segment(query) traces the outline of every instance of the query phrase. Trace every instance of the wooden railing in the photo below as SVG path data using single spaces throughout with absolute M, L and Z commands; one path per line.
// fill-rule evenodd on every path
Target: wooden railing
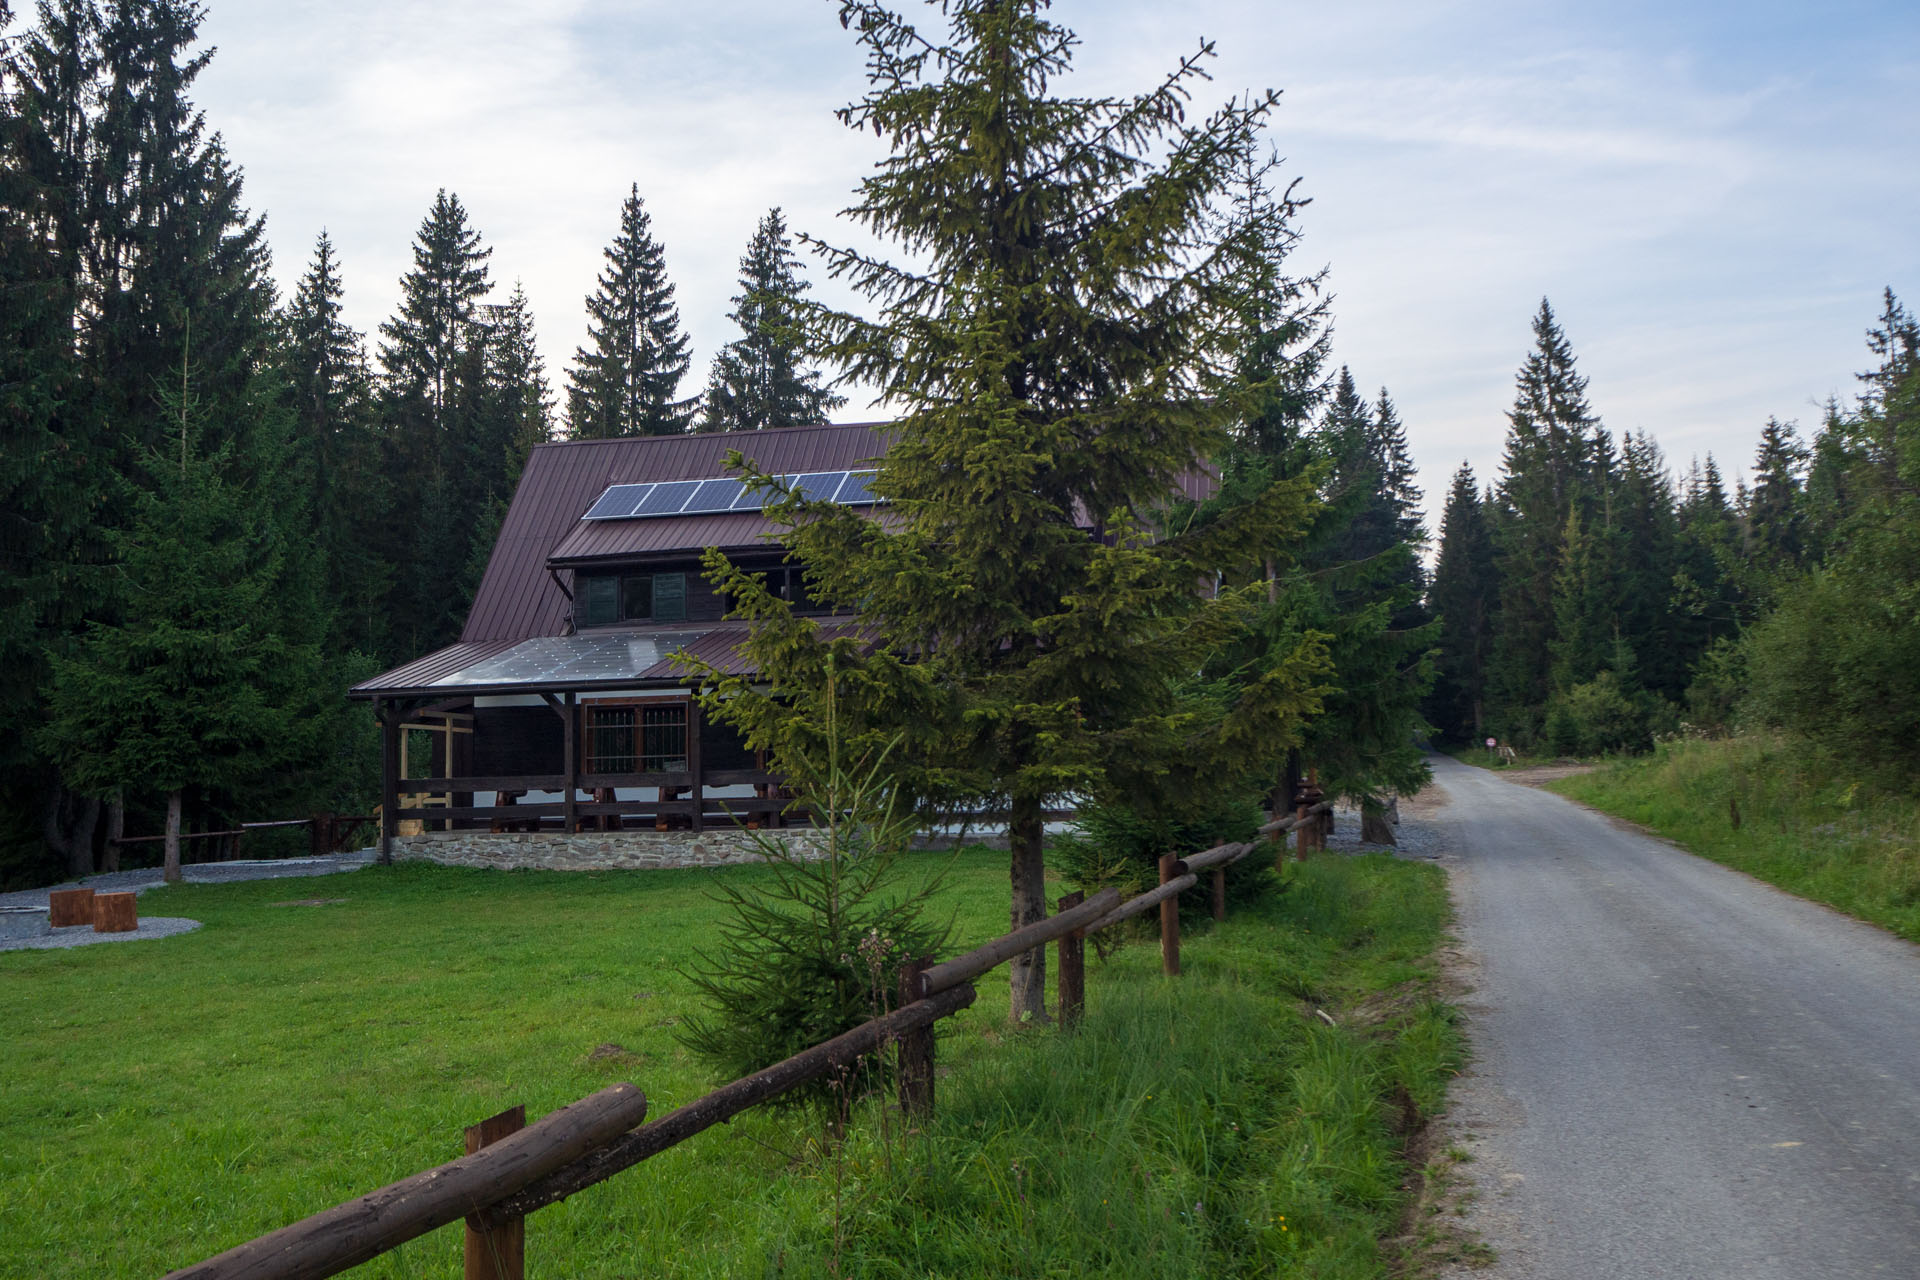
M 1213 877 L 1213 915 L 1224 918 L 1224 868 L 1262 848 L 1276 849 L 1276 862 L 1285 856 L 1285 833 L 1316 830 L 1332 806 L 1322 803 L 1260 828 L 1265 841 L 1226 844 L 1186 858 L 1162 857 L 1159 886 L 1125 901 L 1117 889 L 1065 895 L 1055 914 L 936 965 L 915 960 L 900 972 L 901 1007 L 643 1124 L 647 1099 L 633 1083 L 617 1084 L 553 1112 L 524 1130 L 517 1107 L 466 1131 L 467 1154 L 168 1274 L 167 1280 L 318 1280 L 359 1265 L 409 1240 L 465 1217 L 465 1280 L 523 1280 L 521 1245 L 525 1216 L 614 1176 L 756 1105 L 892 1047 L 897 1051 L 899 1102 L 909 1116 L 927 1116 L 934 1103 L 933 1024 L 970 1006 L 977 996 L 972 981 L 1014 957 L 1056 942 L 1059 1022 L 1070 1029 L 1084 1012 L 1084 941 L 1089 935 L 1159 906 L 1164 972 L 1179 975 L 1178 896 L 1208 870 Z

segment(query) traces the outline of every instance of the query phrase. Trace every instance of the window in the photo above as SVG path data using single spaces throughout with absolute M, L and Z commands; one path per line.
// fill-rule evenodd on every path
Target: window
M 685 772 L 688 767 L 688 703 L 655 701 L 632 703 L 586 703 L 587 769 L 588 773 L 640 773 Z
M 688 595 L 687 573 L 680 572 L 583 578 L 580 589 L 582 605 L 582 625 L 595 626 L 634 621 L 679 622 L 687 619 Z
M 586 578 L 584 586 L 584 620 L 586 625 L 607 625 L 618 620 L 618 580 L 611 578 Z

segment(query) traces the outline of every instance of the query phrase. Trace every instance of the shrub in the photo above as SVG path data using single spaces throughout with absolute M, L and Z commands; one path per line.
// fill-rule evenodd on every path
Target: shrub
M 838 738 L 829 727 L 826 767 L 797 771 L 797 775 L 824 779 L 816 796 L 803 797 L 825 849 L 796 849 L 782 836 L 760 833 L 754 841 L 772 869 L 771 882 L 755 888 L 722 881 L 715 894 L 731 911 L 712 950 L 699 952 L 685 976 L 706 996 L 707 1012 L 689 1018 L 678 1038 L 726 1079 L 743 1077 L 854 1028 L 896 1005 L 899 966 L 912 957 L 934 954 L 945 945 L 950 929 L 923 920 L 925 901 L 940 885 L 936 875 L 908 891 L 898 886 L 899 863 L 913 829 L 912 818 L 896 808 L 881 758 L 846 767 L 837 759 Z M 847 1079 L 823 1078 L 774 1100 L 776 1106 L 815 1105 L 844 1115 L 851 1099 L 871 1087 L 885 1063 L 871 1056 Z
M 1601 671 L 1594 679 L 1555 695 L 1548 704 L 1543 735 L 1550 750 L 1558 754 L 1587 756 L 1623 752 L 1643 752 L 1650 749 L 1656 734 L 1671 731 L 1677 724 L 1673 706 L 1649 691 L 1626 691 L 1613 671 Z

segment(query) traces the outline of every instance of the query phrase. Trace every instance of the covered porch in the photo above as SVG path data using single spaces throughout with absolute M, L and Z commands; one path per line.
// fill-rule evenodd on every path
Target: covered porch
M 507 834 L 706 830 L 718 826 L 776 827 L 807 819 L 787 812 L 792 800 L 781 779 L 727 727 L 705 718 L 677 658 L 687 652 L 719 663 L 732 661 L 741 628 L 721 627 L 690 631 L 616 631 L 488 644 L 457 644 L 354 687 L 350 696 L 371 701 L 382 739 L 381 859 L 391 861 L 395 839 L 438 831 Z M 408 750 L 424 731 L 429 750 Z

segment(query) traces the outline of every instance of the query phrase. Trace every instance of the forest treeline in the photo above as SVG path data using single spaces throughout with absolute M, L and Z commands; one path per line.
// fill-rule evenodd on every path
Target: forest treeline
M 1920 326 L 1889 289 L 1867 334 L 1869 365 L 1852 400 L 1831 399 L 1811 436 L 1776 418 L 1763 425 L 1748 477 L 1731 483 L 1715 458 L 1693 459 L 1677 479 L 1651 436 L 1630 431 L 1616 442 L 1594 414 L 1568 338 L 1545 301 L 1533 322 L 1534 346 L 1519 372 L 1500 473 L 1485 486 L 1463 465 L 1447 494 L 1428 604 L 1442 621 L 1429 719 L 1443 736 L 1459 743 L 1497 737 L 1524 749 L 1566 754 L 1643 750 L 1661 733 L 1775 726 L 1828 747 L 1864 771 L 1908 770 L 1920 752 L 1920 598 Z
M 420 224 L 397 312 L 370 338 L 345 324 L 340 255 L 323 232 L 291 290 L 277 289 L 260 217 L 245 205 L 241 170 L 189 96 L 212 51 L 195 49 L 200 7 L 171 0 L 52 0 L 23 22 L 0 0 L 0 409 L 6 429 L 0 456 L 0 880 L 89 869 L 125 821 L 150 830 L 157 806 L 184 803 L 189 830 L 320 809 L 364 809 L 376 755 L 364 720 L 340 696 L 349 682 L 455 639 L 527 453 L 549 439 L 817 422 L 839 403 L 786 331 L 785 313 L 806 288 L 779 209 L 763 217 L 741 262 L 735 336 L 715 357 L 704 393 L 682 395 L 691 358 L 664 259 L 637 187 L 608 216 L 613 235 L 586 307 L 590 334 L 556 389 L 543 365 L 525 292 L 498 279 L 491 251 L 456 194 L 439 191 Z
M 10 339 L 0 354 L 0 559 L 0 880 L 30 882 L 89 871 L 111 859 L 108 834 L 156 831 L 169 809 L 188 830 L 371 804 L 377 755 L 367 715 L 341 697 L 350 682 L 455 639 L 528 450 L 540 440 L 769 427 L 820 421 L 844 403 L 809 356 L 826 348 L 781 211 L 762 219 L 743 256 L 732 319 L 740 327 L 697 387 L 662 248 L 636 185 L 608 219 L 613 236 L 586 301 L 588 336 L 557 385 L 539 356 L 533 312 L 456 195 L 439 191 L 421 221 L 396 312 L 370 336 L 345 323 L 340 255 L 323 233 L 290 288 L 277 287 L 260 216 L 245 204 L 242 171 L 190 95 L 212 52 L 195 47 L 200 8 L 177 0 L 50 0 L 18 22 L 0 0 L 0 315 Z M 1272 654 L 1305 655 L 1318 675 L 1295 692 L 1316 711 L 1287 767 L 1359 795 L 1418 780 L 1417 730 L 1434 629 L 1422 602 L 1421 521 L 1404 431 L 1386 392 L 1369 401 L 1333 359 L 1325 277 L 1288 274 L 1298 204 L 1248 145 L 1233 196 L 1216 187 L 1189 216 L 1237 310 L 1205 338 L 1200 372 L 1244 409 L 1222 461 L 1222 494 L 1174 517 L 1191 526 L 1244 526 L 1275 483 L 1293 484 L 1303 503 L 1284 540 L 1217 572 L 1221 589 L 1261 581 L 1262 613 L 1214 659 L 1195 698 L 1221 703 L 1262 689 L 1254 675 Z

